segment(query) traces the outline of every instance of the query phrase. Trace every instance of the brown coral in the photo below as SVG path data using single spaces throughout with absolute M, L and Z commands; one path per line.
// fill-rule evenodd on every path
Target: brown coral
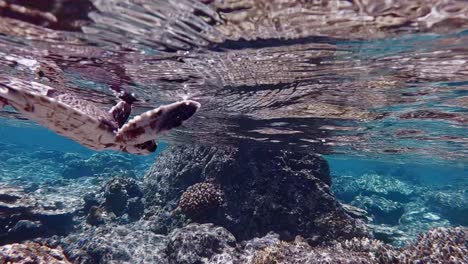
M 27 242 L 19 245 L 18 243 L 4 245 L 0 247 L 0 263 L 19 263 L 17 264 L 25 263 L 37 263 L 60 264 L 71 264 L 71 262 L 67 260 L 61 248 L 53 249 L 43 245 L 37 243 L 31 242 Z
M 446 228 L 439 227 L 431 230 L 419 236 L 419 238 L 413 243 L 404 248 L 399 257 L 402 263 L 468 263 L 468 250 L 466 246 L 468 239 L 468 233 L 466 227 Z
M 420 236 L 417 241 L 401 249 L 397 249 L 378 240 L 366 238 L 355 238 L 343 241 L 338 241 L 331 245 L 312 247 L 306 243 L 300 241 L 290 242 L 281 242 L 278 244 L 269 246 L 255 252 L 250 260 L 249 264 L 266 264 L 274 263 L 278 264 L 301 263 L 317 264 L 326 263 L 379 263 L 383 264 L 390 263 L 468 263 L 468 251 L 466 247 L 467 235 L 466 228 L 460 227 L 455 228 L 435 228 Z
M 223 195 L 221 190 L 214 184 L 204 182 L 195 184 L 187 188 L 180 198 L 178 207 L 176 208 L 175 212 L 179 212 L 191 217 L 199 216 L 209 211 L 218 207 L 222 204 L 223 200 Z

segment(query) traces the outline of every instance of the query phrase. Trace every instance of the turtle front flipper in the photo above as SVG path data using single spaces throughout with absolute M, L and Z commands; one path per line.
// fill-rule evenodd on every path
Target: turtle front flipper
M 119 129 L 116 135 L 116 141 L 134 145 L 141 144 L 156 138 L 158 134 L 179 126 L 186 120 L 193 116 L 200 107 L 200 103 L 190 100 L 185 100 L 171 104 L 166 105 L 144 113 L 131 119 L 130 121 Z
M 127 102 L 122 100 L 109 110 L 109 112 L 117 123 L 119 128 L 123 126 L 123 125 L 127 120 L 130 115 L 131 111 L 131 104 L 127 103 Z

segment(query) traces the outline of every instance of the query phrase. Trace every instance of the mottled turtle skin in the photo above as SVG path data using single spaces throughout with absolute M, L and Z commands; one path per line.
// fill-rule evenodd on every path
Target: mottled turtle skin
M 110 149 L 141 155 L 149 154 L 155 151 L 157 146 L 154 140 L 160 133 L 179 126 L 186 120 L 193 116 L 200 107 L 200 103 L 190 100 L 184 100 L 157 108 L 134 117 L 126 123 L 131 111 L 131 102 L 122 100 L 108 111 L 106 111 L 89 101 L 82 99 L 75 95 L 59 91 L 53 88 L 43 84 L 11 77 L 0 77 L 0 108 L 9 105 L 29 119 L 35 121 L 59 134 L 74 140 L 87 147 L 96 150 Z

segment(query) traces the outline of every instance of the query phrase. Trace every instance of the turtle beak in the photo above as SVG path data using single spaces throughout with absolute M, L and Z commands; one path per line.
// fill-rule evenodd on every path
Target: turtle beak
M 169 105 L 164 110 L 164 118 L 161 119 L 160 131 L 167 131 L 173 128 L 180 126 L 183 122 L 183 121 L 187 120 L 195 114 L 201 106 L 198 102 L 190 100 L 185 100 Z
M 188 119 L 194 115 L 197 111 L 200 108 L 201 104 L 195 101 L 189 100 L 183 100 L 180 104 L 180 105 L 175 118 L 180 120 L 183 121 L 187 120 Z

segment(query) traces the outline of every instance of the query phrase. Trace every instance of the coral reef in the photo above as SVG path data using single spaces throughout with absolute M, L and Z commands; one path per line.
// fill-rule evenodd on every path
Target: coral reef
M 415 191 L 412 185 L 392 177 L 387 177 L 376 174 L 365 174 L 359 177 L 349 176 L 342 176 L 334 178 L 334 184 L 333 189 L 337 194 L 338 197 L 346 201 L 348 201 L 359 195 L 368 196 L 374 195 L 386 198 L 387 199 L 403 202 L 410 198 Z
M 169 239 L 166 251 L 170 263 L 178 263 L 182 264 L 201 263 L 205 260 L 209 263 L 227 263 L 225 262 L 219 262 L 216 260 L 221 260 L 226 261 L 235 259 L 234 252 L 236 245 L 236 240 L 234 236 L 224 228 L 210 224 L 190 224 L 182 228 L 175 230 L 168 235 Z
M 447 217 L 453 224 L 457 224 L 467 226 L 468 224 L 468 186 L 462 186 L 462 189 L 458 190 L 454 190 L 452 187 L 447 190 L 439 190 L 428 192 L 426 193 L 425 197 L 427 200 L 427 205 L 434 211 L 438 213 Z
M 119 154 L 112 154 L 105 152 L 103 153 L 97 153 L 92 155 L 86 159 L 74 159 L 67 162 L 64 167 L 61 174 L 65 178 L 70 179 L 87 176 L 104 175 L 110 175 L 114 176 L 119 173 L 129 176 L 135 176 L 135 165 L 132 159 Z
M 457 227 L 449 229 L 445 228 L 435 228 L 419 236 L 417 240 L 404 248 L 401 252 L 398 257 L 401 263 L 468 263 L 468 250 L 467 246 L 468 240 L 468 229 L 466 228 Z
M 104 205 L 107 211 L 111 212 L 118 216 L 119 216 L 129 211 L 129 199 L 135 198 L 138 200 L 142 199 L 143 194 L 135 179 L 128 178 L 116 177 L 107 182 L 104 188 L 104 198 L 105 200 Z M 131 200 L 133 205 L 136 203 L 135 200 Z M 137 215 L 134 212 L 133 215 Z
M 373 176 L 366 179 L 376 182 L 379 188 L 368 187 L 365 180 L 356 178 L 359 184 L 351 182 L 347 188 L 351 205 L 341 206 L 330 193 L 326 163 L 317 155 L 305 154 L 298 158 L 296 154 L 280 151 L 243 150 L 242 156 L 237 150 L 220 148 L 200 148 L 193 150 L 182 148 L 171 149 L 163 155 L 146 177 L 143 192 L 137 179 L 114 176 L 100 187 L 99 182 L 79 178 L 47 188 L 43 184 L 29 185 L 30 193 L 17 188 L 3 186 L 0 192 L 1 222 L 8 226 L 0 231 L 4 246 L 0 247 L 0 261 L 48 263 L 82 263 L 86 264 L 107 263 L 212 263 L 395 263 L 441 262 L 465 263 L 467 254 L 466 243 L 466 228 L 440 228 L 430 231 L 400 250 L 378 240 L 366 238 L 366 221 L 377 237 L 391 242 L 411 240 L 412 236 L 434 225 L 450 225 L 435 208 L 444 208 L 443 202 L 430 197 L 450 194 L 444 190 L 422 192 L 408 183 Z M 458 196 L 461 192 L 457 190 L 444 203 L 453 202 L 455 207 L 463 208 Z M 66 216 L 68 220 L 52 226 L 45 219 Z M 347 182 L 337 177 L 337 189 L 343 189 Z M 195 223 L 197 214 L 204 216 L 207 224 Z M 399 226 L 385 224 L 386 217 L 393 224 L 398 217 Z M 173 208 L 178 208 L 182 214 L 171 215 Z M 48 155 L 37 151 L 36 156 Z M 68 224 L 61 231 L 60 224 Z M 21 242 L 33 238 L 35 242 Z M 60 158 L 61 153 L 50 153 Z M 289 222 L 279 222 L 282 217 Z M 76 224 L 72 230 L 72 219 Z M 389 190 L 383 189 L 387 183 Z M 17 242 L 24 244 L 4 244 Z
M 421 236 L 418 240 L 404 248 L 400 249 L 396 249 L 378 240 L 366 238 L 354 238 L 350 240 L 335 242 L 329 246 L 324 246 L 312 247 L 308 244 L 301 241 L 295 241 L 291 243 L 281 242 L 264 248 L 254 252 L 250 260 L 249 264 L 285 263 L 308 263 L 312 264 L 327 263 L 379 263 L 383 264 L 390 263 L 467 263 L 468 259 L 468 253 L 466 245 L 467 237 L 466 228 L 455 228 L 451 229 L 441 228 L 436 228 Z
M 62 185 L 70 182 L 70 180 L 86 176 L 109 178 L 113 176 L 126 176 L 134 177 L 137 175 L 143 175 L 147 168 L 146 158 L 139 159 L 125 154 L 102 152 L 96 153 L 89 156 L 81 153 L 60 152 L 62 151 L 41 149 L 33 151 L 27 148 L 10 144 L 5 144 L 0 149 L 0 167 L 5 168 L 2 172 L 2 180 L 11 184 L 16 184 L 26 188 L 31 185 Z M 36 188 L 31 189 L 33 192 Z
M 359 208 L 366 210 L 369 214 L 373 215 L 374 219 L 373 218 L 374 223 L 378 223 L 393 224 L 393 225 L 398 224 L 399 220 L 404 213 L 404 209 L 401 203 L 395 201 L 389 200 L 383 197 L 375 195 L 365 196 L 358 195 L 360 196 L 355 197 L 351 203 L 353 205 Z
M 97 206 L 91 206 L 88 211 L 88 214 L 86 218 L 86 223 L 90 225 L 96 226 L 102 224 L 104 224 L 106 220 L 109 217 L 106 215 L 106 211 L 102 208 Z
M 327 162 L 318 155 L 307 153 L 297 153 L 280 150 L 245 147 L 235 148 L 224 147 L 174 146 L 162 152 L 144 179 L 144 188 L 147 214 L 145 218 L 154 222 L 152 229 L 158 233 L 166 233 L 189 222 L 170 213 L 175 209 L 184 190 L 188 187 L 201 182 L 216 183 L 223 192 L 223 205 L 216 212 L 205 215 L 204 220 L 225 227 L 239 239 L 243 240 L 258 236 L 262 236 L 271 231 L 279 233 L 283 239 L 293 239 L 297 234 L 320 241 L 342 237 L 365 236 L 367 231 L 363 221 L 351 218 L 331 193 L 329 188 L 330 178 Z
M 17 188 L 1 186 L 0 189 L 0 244 L 16 242 L 20 242 L 24 240 L 42 236 L 48 236 L 56 234 L 65 234 L 70 231 L 73 225 L 73 207 L 65 207 L 61 202 L 48 200 L 33 194 L 28 194 Z
M 278 234 L 270 233 L 264 236 L 244 241 L 237 240 L 232 233 L 222 227 L 211 224 L 204 224 L 192 223 L 184 227 L 175 229 L 167 235 L 161 235 L 155 234 L 148 229 L 150 222 L 140 221 L 124 225 L 111 224 L 106 226 L 94 227 L 72 234 L 58 241 L 48 240 L 54 246 L 61 245 L 67 257 L 75 263 L 93 264 L 98 263 L 176 263 L 180 264 L 199 263 L 219 264 L 232 263 L 266 264 L 275 263 L 280 264 L 365 263 L 466 263 L 468 254 L 466 244 L 467 228 L 436 228 L 421 236 L 418 240 L 401 249 L 395 248 L 378 240 L 363 237 L 337 241 L 330 241 L 326 244 L 317 246 L 310 245 L 304 238 L 297 236 L 293 242 L 280 241 Z
M 91 225 L 98 225 L 110 221 L 116 217 L 128 217 L 129 220 L 137 220 L 141 218 L 144 212 L 143 193 L 137 181 L 133 178 L 119 177 L 115 177 L 106 182 L 99 192 L 86 194 L 84 198 L 85 204 L 84 202 L 83 212 L 87 214 L 87 223 Z
M 0 247 L 0 263 L 31 264 L 36 263 L 40 264 L 44 263 L 51 264 L 72 264 L 65 256 L 61 248 L 51 248 L 47 246 L 32 242 L 27 242 L 23 244 L 11 244 L 5 245 Z
M 155 234 L 147 229 L 140 223 L 135 223 L 128 225 L 119 225 L 111 224 L 97 227 L 93 227 L 70 235 L 58 241 L 48 241 L 49 243 L 62 245 L 67 256 L 73 263 L 91 264 L 100 263 L 167 263 L 165 249 L 167 244 L 168 238 L 164 236 Z
M 286 242 L 282 242 L 277 245 L 268 247 L 256 252 L 255 252 L 248 263 L 251 264 L 267 264 L 271 263 L 284 264 L 295 264 L 308 263 L 312 264 L 337 263 L 372 263 L 370 258 L 365 253 L 355 252 L 344 250 L 337 250 L 334 248 L 312 248 L 307 243 L 301 242 L 288 243 Z
M 468 212 L 468 199 L 465 185 L 428 187 L 423 185 L 417 185 L 413 182 L 375 174 L 366 174 L 358 176 L 336 176 L 334 182 L 333 189 L 339 199 L 356 207 L 366 210 L 370 218 L 369 225 L 373 233 L 374 237 L 400 247 L 415 239 L 417 235 L 428 230 L 433 227 L 448 227 L 455 224 L 466 225 L 466 216 Z
M 215 209 L 222 204 L 223 198 L 222 191 L 214 184 L 204 182 L 195 184 L 187 188 L 180 198 L 178 207 L 173 212 L 180 212 L 184 214 L 193 218 L 201 215 L 205 215 L 209 213 L 213 209 Z

